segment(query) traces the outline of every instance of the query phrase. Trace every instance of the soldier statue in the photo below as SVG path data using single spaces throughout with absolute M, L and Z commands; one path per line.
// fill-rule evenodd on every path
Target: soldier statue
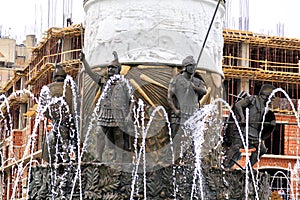
M 81 53 L 81 59 L 83 63 L 86 73 L 102 88 L 103 96 L 100 100 L 100 106 L 98 115 L 97 126 L 98 127 L 97 134 L 97 146 L 96 144 L 97 151 L 96 160 L 101 161 L 103 160 L 103 152 L 106 152 L 108 160 L 116 162 L 123 162 L 123 151 L 130 151 L 130 147 L 129 136 L 126 132 L 126 126 L 123 125 L 131 116 L 131 99 L 128 87 L 125 82 L 120 80 L 121 65 L 118 60 L 117 52 L 113 52 L 114 59 L 107 67 L 107 79 L 105 79 L 97 73 L 92 70 L 85 58 L 84 53 Z M 107 90 L 104 90 L 106 84 L 109 84 Z
M 65 71 L 61 65 L 56 65 L 55 70 L 53 74 L 53 78 L 54 82 L 46 86 L 50 90 L 44 90 L 45 92 L 41 93 L 40 100 L 40 104 L 41 108 L 44 112 L 44 116 L 51 120 L 52 128 L 50 132 L 48 132 L 43 142 L 43 150 L 42 154 L 44 159 L 51 164 L 56 163 L 64 163 L 69 162 L 72 160 L 77 161 L 78 149 L 77 131 L 74 120 L 73 94 L 70 86 L 64 83 L 67 75 Z
M 171 115 L 172 135 L 173 138 L 177 134 L 183 136 L 184 132 L 183 126 L 186 120 L 190 117 L 199 109 L 200 105 L 200 101 L 207 91 L 205 82 L 199 74 L 195 73 L 196 63 L 192 56 L 187 56 L 182 63 L 182 71 L 176 74 L 174 78 L 172 78 L 169 84 L 168 93 L 168 102 L 172 111 Z
M 206 85 L 204 81 L 201 76 L 195 73 L 195 69 L 196 65 L 195 61 L 192 56 L 189 56 L 184 59 L 182 63 L 183 68 L 181 73 L 180 71 L 175 77 L 171 79 L 169 86 L 168 93 L 168 101 L 173 113 L 176 117 L 181 119 L 181 124 L 182 124 L 199 109 L 199 102 L 206 93 Z
M 239 123 L 238 126 L 234 123 L 234 118 L 230 115 L 228 122 L 229 124 L 225 131 L 224 140 L 224 146 L 226 150 L 225 154 L 225 158 L 223 162 L 224 168 L 231 168 L 240 159 L 241 155 L 240 149 L 245 148 L 242 141 L 239 131 L 238 127 L 239 125 L 244 139 L 246 139 L 246 134 L 248 134 L 248 141 L 244 141 L 249 145 L 247 149 L 256 148 L 255 152 L 251 153 L 250 160 L 252 166 L 256 163 L 261 156 L 267 152 L 267 149 L 265 145 L 264 140 L 268 138 L 273 131 L 276 124 L 275 117 L 274 113 L 266 108 L 266 104 L 272 92 L 275 88 L 274 86 L 269 84 L 264 84 L 261 88 L 258 95 L 250 95 L 237 101 L 233 106 L 232 109 Z M 246 130 L 246 120 L 245 111 L 247 107 L 249 110 L 249 118 L 248 130 Z M 273 101 L 273 98 L 269 99 Z

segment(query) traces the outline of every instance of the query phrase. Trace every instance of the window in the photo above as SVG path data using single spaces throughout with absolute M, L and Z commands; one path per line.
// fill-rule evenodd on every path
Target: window
M 267 154 L 282 155 L 284 155 L 284 124 L 277 124 L 274 131 L 273 132 L 269 138 L 265 140 L 265 144 L 268 149 Z

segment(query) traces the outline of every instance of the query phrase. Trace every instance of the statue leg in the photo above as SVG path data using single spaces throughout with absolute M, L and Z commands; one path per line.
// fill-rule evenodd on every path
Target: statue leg
M 102 131 L 103 130 L 105 135 L 105 139 L 103 140 L 105 143 L 105 148 L 102 155 L 104 161 L 105 159 L 108 162 L 113 162 L 111 161 L 115 160 L 115 154 L 114 133 L 114 127 L 102 127 Z
M 264 155 L 267 151 L 267 149 L 263 140 L 262 140 L 260 144 L 260 148 L 259 149 L 257 144 L 256 151 L 251 154 L 250 158 L 251 166 L 255 166 L 254 165 L 262 155 Z
M 125 151 L 125 145 L 123 136 L 123 132 L 119 127 L 115 127 L 113 133 L 114 131 L 114 136 L 115 148 L 114 146 L 116 158 L 115 160 L 118 162 L 122 162 L 123 160 L 123 151 Z
M 70 162 L 71 160 L 71 159 L 75 158 L 74 150 L 72 148 L 71 150 L 72 144 L 72 142 L 70 137 L 71 133 L 71 130 L 69 126 L 68 125 L 66 126 L 61 126 L 60 129 L 60 139 L 62 155 L 61 154 L 63 163 Z M 70 151 L 72 150 L 72 152 Z
M 131 150 L 130 142 L 130 138 L 129 135 L 124 132 L 123 131 L 123 135 L 124 145 L 123 146 L 124 150 L 129 151 Z
M 96 142 L 96 153 L 95 153 L 96 155 L 94 156 L 96 161 L 102 162 L 102 156 L 104 151 L 105 145 L 105 131 L 106 131 L 105 127 L 101 127 L 98 123 L 97 125 L 96 132 L 97 133 Z
M 193 152 L 194 152 L 195 146 L 194 148 L 194 143 L 189 131 L 185 130 L 183 126 L 180 126 L 175 134 L 175 137 L 171 140 L 173 140 L 173 150 L 174 154 L 175 162 L 176 163 L 180 164 L 184 162 L 185 163 L 193 162 L 193 158 L 191 161 L 191 156 L 188 155 Z
M 69 154 L 68 156 L 69 152 L 68 146 L 69 148 L 68 130 L 65 126 L 62 126 L 56 125 L 56 130 L 54 127 L 54 132 L 56 143 L 55 150 L 57 150 L 56 155 L 57 153 L 57 158 L 56 162 L 59 163 L 66 163 L 70 161 Z
M 230 168 L 240 159 L 241 155 L 240 150 L 242 147 L 242 143 L 240 139 L 233 139 L 232 142 L 232 144 L 225 154 L 225 160 L 223 162 L 223 166 L 226 168 Z
M 50 162 L 53 163 L 54 161 L 55 150 L 54 147 L 56 147 L 51 144 L 54 144 L 54 136 L 52 130 L 51 132 L 47 132 L 43 142 L 42 154 L 42 158 L 46 160 L 49 164 Z
M 180 118 L 175 116 L 176 115 L 172 114 L 170 119 L 171 127 L 171 137 L 174 138 L 180 127 Z

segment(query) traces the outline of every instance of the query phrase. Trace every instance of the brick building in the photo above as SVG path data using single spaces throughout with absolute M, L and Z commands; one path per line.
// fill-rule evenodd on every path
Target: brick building
M 2 200 L 7 199 L 16 198 L 25 199 L 27 192 L 26 188 L 27 182 L 27 174 L 30 166 L 43 163 L 41 156 L 42 141 L 45 135 L 45 132 L 49 125 L 47 121 L 36 122 L 36 118 L 37 100 L 42 87 L 52 82 L 52 75 L 54 68 L 54 64 L 57 60 L 66 69 L 67 73 L 76 78 L 79 68 L 79 55 L 82 45 L 82 30 L 79 24 L 62 29 L 52 28 L 47 31 L 46 36 L 38 45 L 31 49 L 32 54 L 30 60 L 24 63 L 25 67 L 14 71 L 11 79 L 7 80 L 3 88 L 2 94 L 6 96 L 1 105 L 2 116 L 0 120 L 1 127 L 0 140 L 1 174 L 0 178 L 1 184 L 0 191 Z M 19 170 L 15 166 L 20 166 Z M 20 61 L 21 58 L 16 60 Z

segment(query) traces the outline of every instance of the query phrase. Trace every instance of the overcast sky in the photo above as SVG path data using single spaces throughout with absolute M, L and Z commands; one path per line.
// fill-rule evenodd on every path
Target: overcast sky
M 300 0 L 248 0 L 227 0 L 227 3 L 231 4 L 231 8 L 228 8 L 231 10 L 230 15 L 231 18 L 235 18 L 235 27 L 232 23 L 233 28 L 238 28 L 238 18 L 240 15 L 240 3 L 241 1 L 245 3 L 247 1 L 249 2 L 249 30 L 255 33 L 263 33 L 272 35 L 276 35 L 276 25 L 279 23 L 284 24 L 284 37 L 300 38 L 300 29 L 299 25 L 300 13 Z
M 62 28 L 63 20 L 63 12 L 66 20 L 67 17 L 72 17 L 74 23 L 82 23 L 84 18 L 83 5 L 83 0 L 6 0 L 2 0 L 0 16 L 0 31 L 2 31 L 2 36 L 9 36 L 15 39 L 20 43 L 25 39 L 25 35 L 30 34 L 36 34 L 38 37 L 50 27 L 57 26 Z M 285 37 L 300 38 L 300 29 L 298 26 L 298 19 L 300 19 L 300 0 L 227 0 L 227 3 L 231 3 L 229 19 L 230 17 L 230 28 L 238 29 L 238 19 L 240 15 L 240 2 L 249 2 L 249 30 L 256 33 L 262 33 L 276 35 L 276 24 L 280 23 L 284 24 L 284 33 Z
M 63 20 L 63 15 L 65 15 L 65 19 L 71 16 L 74 23 L 79 23 L 83 22 L 84 15 L 83 8 L 83 0 L 16 0 L 0 0 L 3 1 L 1 5 L 0 20 L 0 30 L 2 32 L 2 36 L 9 36 L 12 38 L 17 39 L 18 42 L 22 42 L 27 34 L 35 34 L 39 37 L 50 27 L 63 27 L 63 21 L 66 22 L 66 20 Z M 1 29 L 2 24 L 2 30 Z

